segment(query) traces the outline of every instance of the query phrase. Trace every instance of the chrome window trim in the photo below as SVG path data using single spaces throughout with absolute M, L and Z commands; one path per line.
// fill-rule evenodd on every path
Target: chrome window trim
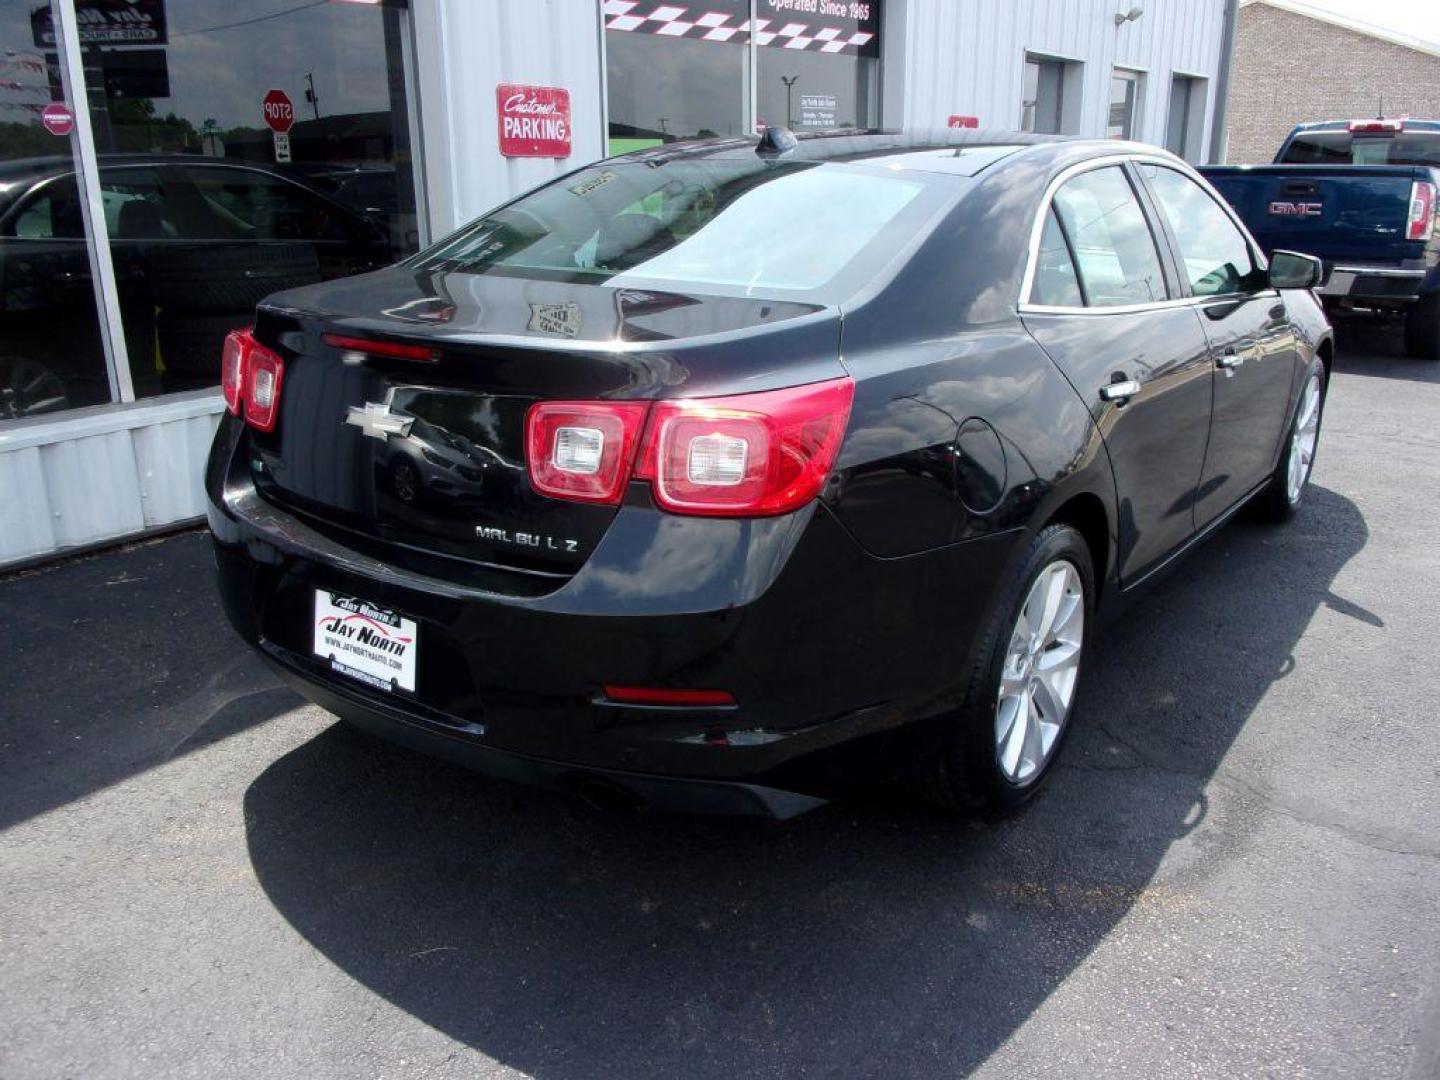
M 1045 220 L 1059 187 L 1075 176 L 1097 169 L 1127 164 L 1149 164 L 1171 169 L 1198 183 L 1240 231 L 1259 269 L 1268 270 L 1268 264 L 1253 237 L 1233 210 L 1208 182 L 1181 159 L 1162 151 L 1109 154 L 1075 163 L 1062 170 L 1047 185 L 1032 225 L 1026 265 L 1017 304 L 1018 314 L 1057 314 L 1080 315 L 1127 314 L 1214 302 L 1229 302 L 1237 298 L 1247 298 L 1275 291 L 1267 289 L 1251 294 L 1227 294 L 1220 296 L 1188 296 L 1141 304 L 1104 307 L 1050 305 L 1032 304 L 1028 299 L 1032 292 Z M 1158 250 L 1157 238 L 1157 257 L 1164 254 Z

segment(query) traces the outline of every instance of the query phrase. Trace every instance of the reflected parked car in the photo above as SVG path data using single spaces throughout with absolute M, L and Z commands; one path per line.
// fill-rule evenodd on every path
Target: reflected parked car
M 106 228 L 110 240 L 133 379 L 140 394 L 218 384 L 220 354 L 226 332 L 249 323 L 255 303 L 271 292 L 370 270 L 390 262 L 390 245 L 382 229 L 329 195 L 281 173 L 249 163 L 176 155 L 103 157 L 99 173 Z M 0 384 L 13 388 L 0 404 L 12 416 L 110 400 L 92 317 L 76 318 L 76 312 L 94 312 L 94 295 L 77 184 L 69 158 L 12 160 L 0 166 Z

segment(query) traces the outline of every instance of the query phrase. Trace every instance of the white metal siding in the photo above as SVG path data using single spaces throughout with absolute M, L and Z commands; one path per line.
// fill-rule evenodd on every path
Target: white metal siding
M 1019 123 L 1022 99 L 1023 56 L 1030 51 L 1084 64 L 1080 136 L 1104 137 L 1107 122 L 1110 72 L 1117 66 L 1143 71 L 1146 76 L 1136 133 L 1139 140 L 1164 143 L 1171 78 L 1174 72 L 1208 79 L 1202 145 L 1207 145 L 1223 36 L 1224 0 L 1144 0 L 1142 17 L 1117 28 L 1113 16 L 1135 5 L 1128 0 L 907 0 L 903 118 L 908 127 L 944 126 L 950 114 L 978 115 L 982 127 L 1012 129 Z
M 203 516 L 204 510 L 202 475 L 207 451 L 223 405 L 217 393 L 202 393 L 131 405 L 81 410 L 57 420 L 23 422 L 0 430 L 0 567 L 45 554 L 128 536 Z
M 413 8 L 420 101 L 431 220 L 437 237 L 543 181 L 604 156 L 601 99 L 602 77 L 598 0 L 421 0 Z M 570 92 L 572 115 L 572 156 L 567 159 L 501 157 L 496 116 L 496 86 L 505 83 L 563 87 Z

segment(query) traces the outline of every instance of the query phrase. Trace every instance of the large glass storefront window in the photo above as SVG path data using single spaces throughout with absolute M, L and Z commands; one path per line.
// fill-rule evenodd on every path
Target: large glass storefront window
M 60 63 L 36 41 L 35 27 L 50 16 L 49 4 L 0 0 L 0 421 L 110 401 L 111 391 L 75 174 L 71 134 L 56 106 L 66 98 Z M 52 106 L 47 128 L 46 107 Z
M 250 321 L 255 303 L 273 291 L 377 268 L 415 251 L 419 243 L 403 60 L 403 4 L 385 3 L 198 0 L 53 0 L 74 5 L 86 87 L 69 99 L 87 101 L 98 164 L 98 182 L 131 383 L 136 397 L 217 385 L 223 336 Z M 3 250 L 0 383 L 21 387 L 0 398 L 0 418 L 112 400 L 90 279 L 79 188 L 67 140 L 49 135 L 39 121 L 45 102 L 61 99 L 54 13 L 47 4 L 0 0 L 0 246 Z
M 879 74 L 879 2 L 821 4 L 816 12 L 796 11 L 793 0 L 756 0 L 757 86 L 756 129 L 779 124 L 796 130 L 877 126 Z
M 641 0 L 601 0 L 605 19 L 610 153 L 619 153 L 683 139 L 746 134 L 770 126 L 787 126 L 797 130 L 876 126 L 879 120 L 880 0 L 831 0 L 809 4 L 788 0 L 707 0 L 703 3 L 680 4 Z

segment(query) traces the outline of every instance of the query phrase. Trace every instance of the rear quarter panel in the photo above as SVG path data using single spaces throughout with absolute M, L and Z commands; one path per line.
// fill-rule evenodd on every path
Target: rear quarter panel
M 839 479 L 828 502 L 843 525 L 870 553 L 893 559 L 1007 530 L 1035 526 L 1059 500 L 1086 489 L 1101 498 L 1113 522 L 1114 488 L 1103 446 L 1087 408 L 1018 318 L 1017 303 L 1034 214 L 1051 175 L 1085 152 L 1079 149 L 1062 154 L 1019 155 L 977 183 L 890 282 L 844 314 L 842 360 L 857 382 L 850 430 L 839 460 Z

